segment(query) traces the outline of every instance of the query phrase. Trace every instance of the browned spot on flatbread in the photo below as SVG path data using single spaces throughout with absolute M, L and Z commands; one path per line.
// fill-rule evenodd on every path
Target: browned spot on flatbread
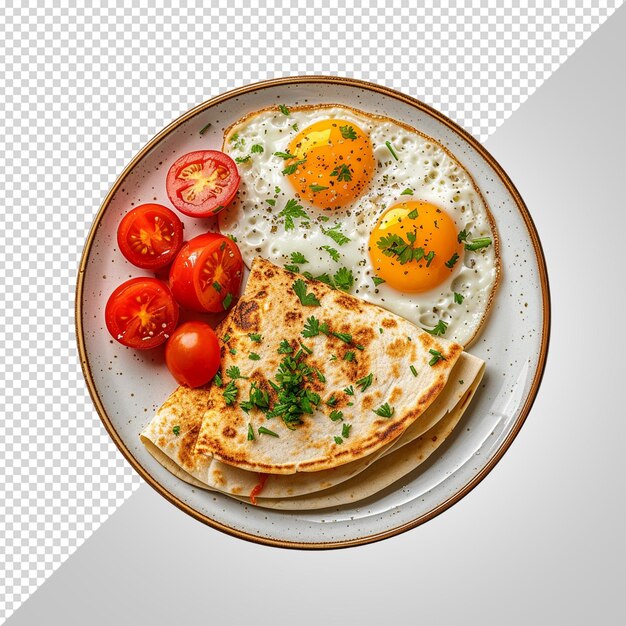
M 237 434 L 235 430 L 231 426 L 227 426 L 223 429 L 222 433 L 225 437 L 230 438 L 234 438 Z
M 402 397 L 403 393 L 401 388 L 397 387 L 395 387 L 392 391 L 389 398 L 389 402 L 393 405 L 394 404 Z
M 435 442 L 436 442 L 438 438 L 435 434 L 433 437 L 432 435 L 432 441 Z
M 242 493 L 242 489 L 239 487 L 232 487 L 231 492 L 232 494 L 237 495 L 241 494 Z
M 374 401 L 373 396 L 371 395 L 367 395 L 363 397 L 361 405 L 363 409 L 363 410 L 367 411 L 371 409 L 372 409 Z
M 392 376 L 397 379 L 400 375 L 400 370 L 398 365 L 395 361 L 391 366 L 391 370 Z
M 285 323 L 288 327 L 301 322 L 303 317 L 300 311 L 291 310 L 286 312 L 284 317 Z
M 431 335 L 427 333 L 421 333 L 418 335 L 418 339 L 426 351 L 434 347 L 435 345 L 435 341 Z
M 180 436 L 181 440 L 178 452 L 179 465 L 184 468 L 189 468 L 193 469 L 195 466 L 195 446 L 198 436 L 201 424 L 199 421 L 195 426 Z
M 241 300 L 233 312 L 233 323 L 242 330 L 247 331 L 254 331 L 258 329 L 259 325 L 259 307 L 256 301 L 252 300 Z
M 214 470 L 212 474 L 213 480 L 217 485 L 224 485 L 225 481 L 222 473 L 218 470 Z
M 339 305 L 347 310 L 353 311 L 359 313 L 363 312 L 363 307 L 360 301 L 353 297 L 346 295 L 342 294 L 335 297 L 335 302 Z
M 391 318 L 384 318 L 381 323 L 382 327 L 388 329 L 394 328 L 397 326 L 397 322 L 395 319 Z
M 388 345 L 386 349 L 386 353 L 392 358 L 400 359 L 406 355 L 409 351 L 409 342 L 401 338 L 397 338 Z

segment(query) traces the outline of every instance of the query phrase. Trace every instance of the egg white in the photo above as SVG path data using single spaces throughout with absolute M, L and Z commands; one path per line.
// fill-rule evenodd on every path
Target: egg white
M 299 268 L 316 276 L 323 273 L 333 276 L 341 266 L 352 269 L 355 279 L 351 294 L 383 307 L 428 330 L 442 320 L 449 325 L 444 336 L 466 346 L 473 340 L 485 319 L 499 278 L 500 267 L 497 236 L 492 217 L 484 200 L 469 174 L 451 154 L 434 140 L 416 130 L 387 118 L 336 105 L 292 107 L 287 116 L 277 108 L 267 109 L 248 116 L 229 128 L 225 133 L 224 150 L 239 161 L 241 184 L 235 201 L 219 214 L 220 231 L 235 236 L 247 267 L 259 255 L 281 266 L 291 264 L 291 253 L 302 253 L 308 261 Z M 491 237 L 493 244 L 477 251 L 465 251 L 462 262 L 458 262 L 448 280 L 428 292 L 418 293 L 402 293 L 383 283 L 375 287 L 371 277 L 376 275 L 369 258 L 368 245 L 370 234 L 385 209 L 397 203 L 411 200 L 423 200 L 439 206 L 453 218 L 458 231 L 465 230 L 472 238 Z M 349 205 L 329 212 L 320 210 L 297 196 L 291 183 L 282 172 L 287 162 L 273 153 L 288 151 L 289 144 L 298 132 L 318 121 L 330 118 L 346 120 L 368 133 L 373 147 L 376 168 L 369 188 Z M 278 216 L 291 198 L 296 199 L 310 218 L 294 218 L 294 229 L 286 230 L 284 217 Z M 324 231 L 336 226 L 351 240 L 340 247 Z M 340 252 L 341 258 L 335 262 L 322 246 L 330 246 Z M 455 303 L 454 291 L 464 296 L 461 304 Z M 250 152 L 253 145 L 261 145 L 263 152 Z M 398 159 L 394 157 L 385 142 L 390 142 Z M 409 188 L 413 194 L 401 194 Z

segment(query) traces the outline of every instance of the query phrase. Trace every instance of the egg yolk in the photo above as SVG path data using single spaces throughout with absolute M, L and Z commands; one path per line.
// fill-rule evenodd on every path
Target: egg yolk
M 347 205 L 359 196 L 368 187 L 373 175 L 375 163 L 371 142 L 366 132 L 352 122 L 339 119 L 329 119 L 317 122 L 304 129 L 296 135 L 289 145 L 288 153 L 294 157 L 285 160 L 285 173 L 299 196 L 314 206 L 324 209 L 334 209 Z
M 425 201 L 407 201 L 393 206 L 384 212 L 370 236 L 369 243 L 369 254 L 375 274 L 393 288 L 400 291 L 411 293 L 425 292 L 438 286 L 451 276 L 462 262 L 463 246 L 458 240 L 458 233 L 454 220 L 442 209 Z

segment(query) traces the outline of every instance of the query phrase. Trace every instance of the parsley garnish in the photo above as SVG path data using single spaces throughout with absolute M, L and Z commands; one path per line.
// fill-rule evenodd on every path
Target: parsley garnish
M 217 292 L 221 292 L 222 288 L 219 282 L 215 281 L 214 281 L 212 286 Z
M 230 339 L 231 338 L 229 334 L 225 334 L 222 339 L 223 342 L 226 343 L 227 343 Z
M 435 255 L 434 251 L 431 251 L 424 257 L 427 262 L 426 265 L 427 269 L 430 265 L 435 256 Z
M 204 126 L 199 132 L 200 135 L 204 135 L 207 130 L 213 125 L 210 122 Z
M 299 279 L 294 282 L 292 286 L 293 290 L 296 294 L 303 305 L 308 306 L 320 306 L 320 301 L 318 300 L 313 292 L 307 293 L 307 288 L 306 284 L 303 280 Z
M 308 261 L 301 252 L 295 252 L 291 254 L 291 262 L 295 264 L 304 264 L 308 263 Z
M 229 350 L 230 354 L 235 355 L 237 354 L 237 350 L 234 348 L 232 348 Z
M 348 182 L 352 180 L 352 174 L 348 165 L 344 163 L 336 166 L 333 170 L 329 176 L 336 177 L 339 183 L 344 181 Z
M 248 162 L 251 159 L 251 155 L 248 155 L 244 157 L 236 157 L 235 160 L 236 163 L 240 164 Z
M 357 134 L 352 126 L 344 125 L 346 126 L 341 126 L 339 127 L 341 132 L 342 137 L 345 139 L 355 140 L 357 138 Z
M 288 116 L 290 115 L 290 111 L 284 104 L 280 104 L 279 106 L 279 110 L 286 116 Z
M 342 421 L 343 419 L 343 412 L 338 410 L 333 410 L 330 414 L 329 416 L 332 421 Z
M 382 405 L 377 409 L 373 410 L 374 413 L 382 417 L 388 418 L 392 417 L 395 412 L 395 407 L 390 407 L 388 403 L 386 403 Z
M 343 358 L 345 359 L 343 360 L 349 361 L 351 362 L 355 360 L 355 352 L 351 351 L 347 351 L 349 352 L 346 352 Z
M 248 333 L 248 337 L 254 342 L 259 343 L 262 341 L 262 336 L 258 333 Z
M 385 280 L 377 276 L 371 276 L 372 280 L 375 286 L 377 286 L 386 282 Z
M 334 261 L 339 261 L 340 257 L 340 253 L 334 248 L 328 245 L 324 245 L 320 247 L 322 248 L 321 249 L 325 250 L 331 257 Z
M 337 224 L 332 227 L 328 229 L 321 228 L 323 233 L 333 239 L 340 247 L 351 240 L 347 236 L 340 232 L 341 226 L 340 224 Z
M 415 220 L 419 215 L 417 209 L 414 209 L 408 213 L 407 217 L 410 219 Z
M 446 260 L 445 265 L 449 268 L 453 268 L 460 256 L 456 253 L 454 253 L 452 257 L 447 261 Z
M 467 240 L 467 233 L 465 230 L 461 230 L 458 235 L 457 239 L 459 243 L 463 242 Z
M 261 434 L 269 435 L 275 437 L 279 437 L 279 435 L 273 431 L 270 430 L 264 427 L 259 427 L 258 429 L 258 433 Z
M 295 228 L 294 222 L 294 218 L 304 218 L 309 219 L 309 217 L 300 204 L 294 199 L 289 199 L 284 208 L 278 215 L 278 217 L 285 217 L 285 230 L 287 231 Z
M 298 132 L 298 125 L 299 124 L 295 123 L 291 126 L 292 128 L 295 132 Z
M 353 396 L 354 394 L 354 390 L 352 385 L 342 390 L 348 395 Z
M 229 234 L 225 235 L 234 242 L 236 242 L 238 241 L 237 237 L 229 233 Z
M 260 355 L 256 354 L 258 353 L 251 352 L 249 355 L 249 359 L 255 361 L 257 361 L 261 359 Z
M 268 392 L 259 388 L 255 382 L 253 382 L 250 389 L 248 401 L 241 402 L 240 407 L 247 413 L 255 407 L 266 413 L 269 409 L 269 396 Z
M 342 267 L 335 273 L 333 277 L 336 287 L 344 291 L 350 291 L 354 283 L 354 276 L 352 270 L 345 267 Z
M 331 277 L 326 273 L 324 273 L 320 275 L 314 277 L 308 273 L 305 273 L 305 276 L 311 280 L 316 280 L 322 282 L 326 284 L 334 289 L 335 287 Z M 309 274 L 308 276 L 306 275 Z
M 275 152 L 274 155 L 284 159 L 284 160 L 296 158 L 296 156 L 291 154 L 287 152 Z
M 223 391 L 223 395 L 225 400 L 226 405 L 231 405 L 235 403 L 236 398 L 238 394 L 238 389 L 235 384 L 233 380 L 231 380 Z
M 329 187 L 321 185 L 316 184 L 312 184 L 308 186 L 310 188 L 312 192 L 316 193 L 325 190 L 329 189 Z
M 290 343 L 285 339 L 284 338 L 281 342 L 277 351 L 280 354 L 289 354 L 293 353 L 293 349 Z
M 282 170 L 282 174 L 285 175 L 291 175 L 295 173 L 300 165 L 304 164 L 306 161 L 306 159 L 301 159 L 289 165 Z
M 276 202 L 276 200 L 274 199 L 266 199 L 265 202 L 271 206 L 275 206 Z
M 460 304 L 464 301 L 464 297 L 462 294 L 455 292 L 454 293 L 454 302 L 458 304 Z
M 352 335 L 346 333 L 332 332 L 331 334 L 346 343 L 351 343 L 352 339 Z
M 465 250 L 475 251 L 482 248 L 487 247 L 492 244 L 491 238 L 487 237 L 483 237 L 475 239 L 469 243 L 465 243 Z
M 343 443 L 343 441 L 341 437 L 335 436 L 334 439 L 335 443 L 338 444 L 338 445 Z
M 409 188 L 408 188 L 404 190 L 400 195 L 413 195 L 413 190 Z
M 410 365 L 410 368 L 412 373 L 414 377 L 417 377 L 418 374 L 416 368 L 412 365 Z
M 438 351 L 430 348 L 429 353 L 433 355 L 432 359 L 429 362 L 429 366 L 433 366 L 441 360 L 446 360 L 444 356 Z
M 216 386 L 221 388 L 223 384 L 222 378 L 220 372 L 218 371 L 215 375 L 213 381 Z
M 422 247 L 414 248 L 411 243 L 407 243 L 403 238 L 396 234 L 391 233 L 382 237 L 377 241 L 377 245 L 384 255 L 389 256 L 396 256 L 401 265 L 413 260 L 418 261 L 424 257 L 424 251 Z M 415 240 L 414 233 L 407 233 L 407 237 L 411 239 Z
M 287 264 L 283 267 L 287 270 L 296 273 L 300 273 L 300 267 L 296 265 Z
M 241 373 L 239 367 L 233 365 L 226 370 L 226 375 L 233 380 L 241 378 L 248 378 L 246 377 L 241 375 Z
M 334 407 L 336 404 L 338 400 L 333 394 L 326 402 L 327 405 L 331 407 Z
M 223 299 L 222 303 L 224 310 L 227 310 L 231 303 L 232 303 L 233 297 L 231 293 L 228 293 L 224 299 Z
M 326 334 L 328 333 L 328 328 L 325 323 L 320 326 L 319 320 L 313 316 L 310 316 L 307 320 L 305 324 L 304 328 L 301 335 L 308 338 L 318 336 L 320 332 L 320 330 Z
M 326 379 L 322 372 L 318 369 L 316 369 L 316 371 L 317 377 L 320 382 L 325 383 L 326 381 Z
M 179 436 L 181 427 L 179 425 L 175 425 L 174 427 L 173 425 L 172 431 L 175 436 Z
M 262 145 L 258 144 L 255 144 L 251 147 L 250 152 L 253 153 L 263 153 L 264 151 L 264 149 Z
M 442 320 L 439 320 L 435 327 L 431 329 L 423 329 L 428 333 L 434 336 L 442 336 L 445 334 L 448 324 Z
M 255 440 L 255 437 L 253 429 L 251 424 L 249 422 L 248 427 L 247 440 L 250 441 Z
M 395 160 L 398 161 L 398 157 L 390 141 L 386 141 L 385 144 L 388 149 Z
M 352 425 L 350 424 L 344 423 L 342 426 L 342 436 L 344 439 L 349 437 L 349 435 Z
M 299 341 L 299 343 L 302 349 L 308 354 L 312 354 L 312 350 L 301 341 Z
M 360 387 L 361 392 L 363 392 L 370 386 L 371 386 L 373 379 L 373 373 L 371 373 L 366 376 L 356 381 L 356 385 Z

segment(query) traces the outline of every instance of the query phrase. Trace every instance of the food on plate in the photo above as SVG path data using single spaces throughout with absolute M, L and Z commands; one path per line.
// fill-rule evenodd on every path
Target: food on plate
M 486 319 L 499 280 L 500 270 L 499 246 L 495 224 L 484 199 L 468 172 L 446 148 L 413 128 L 393 120 L 340 105 L 277 107 L 251 113 L 226 130 L 223 149 L 237 161 L 242 182 L 233 202 L 219 214 L 220 231 L 237 238 L 244 261 L 249 268 L 256 256 L 326 283 L 394 312 L 429 332 L 466 346 L 475 338 Z
M 130 210 L 122 219 L 117 230 L 117 239 L 120 251 L 129 262 L 136 266 L 144 269 L 157 270 L 167 266 L 173 259 L 181 248 L 183 241 L 183 227 L 179 218 L 167 207 L 157 204 L 144 204 Z
M 180 212 L 192 217 L 208 217 L 216 214 L 231 202 L 239 186 L 240 179 L 237 167 L 232 158 L 222 152 L 214 150 L 205 150 L 187 153 L 175 161 L 168 171 L 166 182 L 166 191 L 171 202 Z
M 105 309 L 105 322 L 111 336 L 123 345 L 140 350 L 153 348 L 165 342 L 177 326 L 179 309 L 168 286 L 156 278 L 131 278 L 115 289 L 108 300 Z
M 206 312 L 218 312 L 227 310 L 239 293 L 243 276 L 243 261 L 237 244 L 231 239 L 218 233 L 208 233 L 198 236 L 185 243 L 171 265 L 169 280 L 173 295 L 180 305 L 193 311 Z
M 165 356 L 167 367 L 179 384 L 194 388 L 206 384 L 213 379 L 220 366 L 220 347 L 215 333 L 209 324 L 199 321 L 189 321 L 179 326 L 172 334 L 166 343 Z

